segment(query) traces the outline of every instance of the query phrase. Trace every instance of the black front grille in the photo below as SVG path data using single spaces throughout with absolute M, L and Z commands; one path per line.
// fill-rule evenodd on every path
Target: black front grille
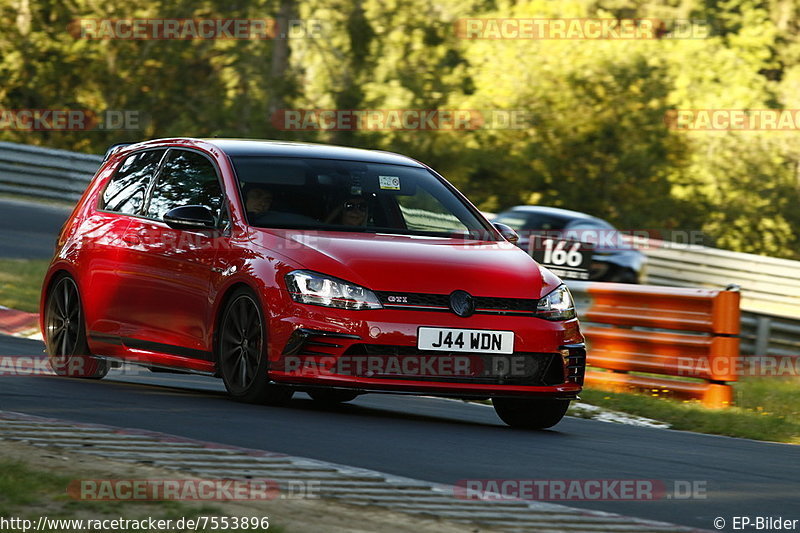
M 525 312 L 534 313 L 537 307 L 538 301 L 533 299 L 501 298 L 497 297 L 475 297 L 476 309 L 485 309 L 503 311 Z
M 449 308 L 449 295 L 439 294 L 393 292 L 383 291 L 376 293 L 381 303 L 385 305 L 422 306 Z
M 559 354 L 549 353 L 532 353 L 516 352 L 512 354 L 492 354 L 465 352 L 435 351 L 421 351 L 412 346 L 399 346 L 356 343 L 346 350 L 338 364 L 348 369 L 349 373 L 361 377 L 446 382 L 546 386 L 562 384 L 565 380 L 563 360 Z
M 408 293 L 402 292 L 381 291 L 376 293 L 380 301 L 385 307 L 394 308 L 420 309 L 449 312 L 450 298 L 449 294 Z M 476 313 L 527 315 L 531 315 L 535 313 L 538 301 L 535 299 L 510 298 L 474 296 Z

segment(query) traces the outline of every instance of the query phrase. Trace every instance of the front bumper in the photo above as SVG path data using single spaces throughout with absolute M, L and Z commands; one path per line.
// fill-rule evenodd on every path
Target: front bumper
M 585 369 L 586 353 L 577 320 L 554 322 L 532 317 L 480 315 L 462 318 L 450 313 L 395 310 L 346 311 L 293 303 L 293 313 L 274 318 L 270 326 L 270 377 L 273 381 L 302 388 L 331 387 L 361 391 L 436 395 L 466 398 L 480 398 L 502 396 L 574 399 L 582 388 Z M 417 329 L 421 326 L 462 329 L 514 331 L 514 353 L 507 355 L 417 350 Z

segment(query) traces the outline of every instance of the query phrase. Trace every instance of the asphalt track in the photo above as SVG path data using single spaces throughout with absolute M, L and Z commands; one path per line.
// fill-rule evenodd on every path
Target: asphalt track
M 436 482 L 453 483 L 467 479 L 537 479 L 541 480 L 602 479 L 661 480 L 670 488 L 675 480 L 700 482 L 708 489 L 704 499 L 643 501 L 561 502 L 573 507 L 593 509 L 711 529 L 714 517 L 724 517 L 730 526 L 732 516 L 800 518 L 798 483 L 800 476 L 800 447 L 568 418 L 551 431 L 518 431 L 505 427 L 490 408 L 458 401 L 386 395 L 367 395 L 341 407 L 322 409 L 299 392 L 287 407 L 269 407 L 240 404 L 227 400 L 219 380 L 186 375 L 155 374 L 133 367 L 133 371 L 116 372 L 100 382 L 41 376 L 0 376 L 0 409 L 28 414 L 157 431 L 191 438 L 312 458 Z M 42 355 L 41 342 L 0 336 L 0 355 Z
M 53 205 L 49 205 L 4 198 L 0 198 L 0 258 L 48 259 L 52 257 L 54 248 L 54 241 L 61 227 L 71 212 L 71 208 Z

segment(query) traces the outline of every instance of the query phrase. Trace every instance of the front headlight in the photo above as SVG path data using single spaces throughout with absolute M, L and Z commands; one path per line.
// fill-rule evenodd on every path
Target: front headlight
M 568 320 L 576 317 L 576 313 L 574 303 L 571 294 L 566 286 L 562 284 L 539 300 L 536 312 L 537 317 L 553 321 Z
M 366 288 L 329 276 L 311 271 L 303 270 L 297 270 L 285 275 L 286 285 L 293 300 L 300 303 L 353 310 L 376 309 L 383 307 L 374 293 Z

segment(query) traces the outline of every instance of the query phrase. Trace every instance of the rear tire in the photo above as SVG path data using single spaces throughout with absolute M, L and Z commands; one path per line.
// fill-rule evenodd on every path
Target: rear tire
M 562 420 L 570 404 L 570 400 L 509 398 L 493 398 L 492 403 L 497 414 L 505 423 L 514 428 L 525 429 L 544 429 L 554 426 Z
M 271 383 L 268 375 L 267 336 L 263 312 L 255 294 L 249 289 L 242 288 L 235 291 L 228 300 L 220 320 L 217 343 L 217 362 L 220 374 L 230 397 L 235 400 L 248 403 L 259 403 L 273 405 L 284 405 L 291 397 L 293 393 L 291 389 Z
M 85 320 L 80 295 L 75 281 L 69 275 L 62 275 L 51 283 L 46 299 L 44 319 L 47 351 L 50 366 L 58 376 L 94 379 L 102 379 L 108 372 L 108 364 L 106 360 L 91 355 L 86 338 Z
M 312 391 L 308 391 L 309 396 L 316 402 L 323 405 L 333 405 L 348 402 L 353 400 L 361 394 L 356 392 L 337 390 L 314 390 Z

